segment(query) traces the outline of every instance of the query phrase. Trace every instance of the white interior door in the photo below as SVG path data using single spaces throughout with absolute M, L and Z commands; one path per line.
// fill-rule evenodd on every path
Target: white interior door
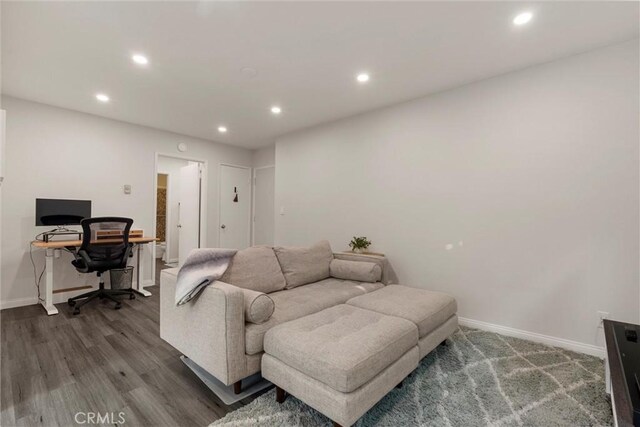
M 251 170 L 248 168 L 221 165 L 220 182 L 220 199 L 219 246 L 223 248 L 242 249 L 250 245 L 251 190 Z
M 265 168 L 259 168 L 255 170 L 254 193 L 254 226 L 253 245 L 274 245 L 274 220 L 275 176 L 275 167 L 267 167 Z
M 179 265 L 182 265 L 187 256 L 191 250 L 199 247 L 200 237 L 200 191 L 201 187 L 200 172 L 200 163 L 194 163 L 180 168 L 179 190 L 178 199 L 179 203 L 178 220 L 178 242 L 179 246 L 178 251 Z

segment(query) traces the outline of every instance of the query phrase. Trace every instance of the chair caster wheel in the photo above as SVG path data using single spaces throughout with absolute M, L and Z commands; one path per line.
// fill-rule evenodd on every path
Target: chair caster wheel
M 121 309 L 122 306 L 121 303 L 118 303 L 116 304 L 114 309 L 117 310 Z
M 68 303 L 68 305 L 72 307 L 76 305 L 76 301 L 69 300 Z
M 135 293 L 134 295 L 133 293 L 129 295 L 129 299 L 132 300 L 136 299 Z
M 73 311 L 73 315 L 77 315 L 80 314 L 80 308 L 75 308 Z

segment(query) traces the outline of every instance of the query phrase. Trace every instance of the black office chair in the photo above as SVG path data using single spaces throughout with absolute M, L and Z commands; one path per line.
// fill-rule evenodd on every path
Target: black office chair
M 105 289 L 103 273 L 109 270 L 125 268 L 131 251 L 131 245 L 129 241 L 129 233 L 134 220 L 128 218 L 112 217 L 95 217 L 81 220 L 83 235 L 81 246 L 74 255 L 75 259 L 72 263 L 78 272 L 87 273 L 96 272 L 99 279 L 99 289 L 69 299 L 68 304 L 74 308 L 73 314 L 79 314 L 81 307 L 96 298 L 113 300 L 116 304 L 115 309 L 121 309 L 121 302 L 115 296 L 128 294 L 130 299 L 135 299 L 134 289 Z M 96 231 L 109 231 L 108 235 L 103 232 L 99 239 Z M 85 299 L 79 303 L 75 301 Z

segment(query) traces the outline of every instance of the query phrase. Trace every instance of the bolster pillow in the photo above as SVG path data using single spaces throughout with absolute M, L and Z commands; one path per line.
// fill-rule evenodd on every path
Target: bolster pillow
M 330 275 L 335 278 L 346 280 L 350 280 L 362 282 L 377 282 L 381 279 L 382 271 L 381 267 L 378 264 L 371 262 L 351 261 L 347 260 L 333 259 L 330 264 Z
M 274 311 L 275 305 L 272 299 L 267 294 L 260 292 L 247 289 L 241 288 L 244 295 L 244 305 L 245 321 L 256 324 L 260 324 L 265 322 L 270 318 Z

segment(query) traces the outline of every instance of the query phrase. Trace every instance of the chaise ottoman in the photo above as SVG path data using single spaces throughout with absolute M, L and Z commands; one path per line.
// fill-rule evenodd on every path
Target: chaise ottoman
M 268 331 L 264 340 L 265 353 L 262 359 L 262 376 L 277 385 L 277 398 L 279 402 L 284 401 L 284 390 L 308 404 L 340 425 L 349 426 L 355 422 L 417 367 L 419 359 L 417 326 L 410 321 L 343 304 L 276 326 Z
M 445 293 L 432 291 L 401 285 L 389 285 L 370 293 L 347 300 L 346 304 L 388 315 L 406 319 L 418 326 L 420 355 L 421 359 L 429 353 L 458 329 L 457 306 L 456 299 Z
M 265 334 L 262 376 L 276 385 L 278 402 L 284 401 L 286 391 L 332 419 L 335 424 L 349 426 L 354 423 L 417 367 L 420 360 L 457 329 L 456 300 L 447 294 L 399 285 L 390 285 L 371 293 L 353 298 L 342 304 L 274 327 Z

